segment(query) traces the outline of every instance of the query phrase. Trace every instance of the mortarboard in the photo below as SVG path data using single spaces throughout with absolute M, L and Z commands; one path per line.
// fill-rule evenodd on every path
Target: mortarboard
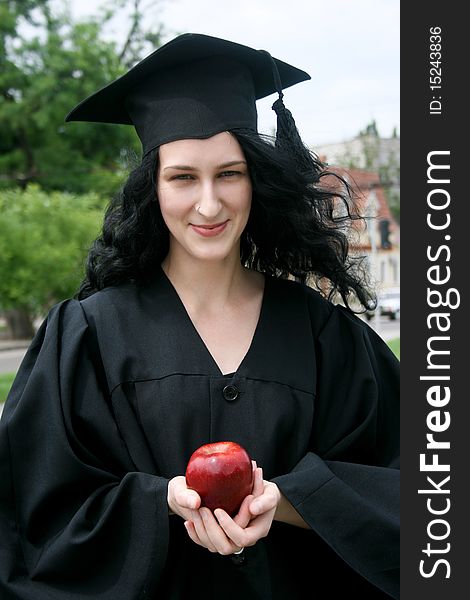
M 256 100 L 277 92 L 280 96 L 273 106 L 278 116 L 278 134 L 280 121 L 286 113 L 291 116 L 282 103 L 282 90 L 302 81 L 311 79 L 307 73 L 273 57 L 267 52 L 215 37 L 200 34 L 186 33 L 175 38 L 156 50 L 133 67 L 125 74 L 80 102 L 66 117 L 66 121 L 85 121 L 124 124 L 133 124 L 142 143 L 144 155 L 159 145 L 179 139 L 192 138 L 206 138 L 221 132 L 236 129 L 249 129 L 257 131 Z

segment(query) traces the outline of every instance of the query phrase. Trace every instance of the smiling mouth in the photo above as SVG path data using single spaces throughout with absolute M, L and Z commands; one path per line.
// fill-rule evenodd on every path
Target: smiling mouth
M 227 219 L 226 221 L 210 225 L 203 225 L 195 224 L 191 223 L 192 226 L 198 228 L 198 229 L 202 229 L 211 230 L 219 228 L 224 225 L 229 221 Z
M 225 221 L 220 223 L 208 225 L 204 225 L 190 224 L 193 231 L 200 235 L 204 237 L 213 237 L 218 235 L 222 233 L 225 229 L 229 221 L 229 218 Z

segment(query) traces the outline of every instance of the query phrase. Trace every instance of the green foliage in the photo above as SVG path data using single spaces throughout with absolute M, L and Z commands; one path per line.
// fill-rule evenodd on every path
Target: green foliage
M 99 233 L 105 203 L 94 193 L 81 196 L 58 192 L 46 193 L 36 185 L 29 185 L 26 190 L 10 190 L 0 192 L 0 309 L 22 307 L 31 315 L 42 314 L 53 304 L 65 298 L 73 296 L 84 274 L 84 262 L 90 245 Z
M 141 146 L 133 127 L 91 123 L 65 123 L 65 117 L 76 104 L 122 74 L 133 64 L 159 45 L 163 29 L 154 10 L 161 0 L 128 0 L 109 0 L 97 3 L 95 16 L 74 22 L 68 9 L 69 0 L 0 0 L 0 310 L 19 309 L 33 317 L 46 311 L 51 304 L 74 294 L 83 275 L 83 263 L 91 242 L 99 232 L 104 204 L 100 198 L 109 198 L 117 192 L 135 155 L 140 156 Z M 116 17 L 127 23 L 128 33 L 120 47 L 106 35 L 106 29 Z
M 0 374 L 0 403 L 5 402 L 7 396 L 10 390 L 15 377 L 17 373 L 8 373 L 4 374 Z
M 394 353 L 399 360 L 400 360 L 400 338 L 395 338 L 393 339 L 388 341 L 388 345 L 390 348 Z
M 63 190 L 78 194 L 94 190 L 108 197 L 116 192 L 122 179 L 121 172 L 125 167 L 123 157 L 126 148 L 140 155 L 140 144 L 133 127 L 91 123 L 65 123 L 66 114 L 81 100 L 125 72 L 130 62 L 142 57 L 146 40 L 158 46 L 161 27 L 148 32 L 143 29 L 140 0 L 120 0 L 98 16 L 74 23 L 66 11 L 57 14 L 58 3 L 47 0 L 11 0 L 0 3 L 0 153 L 0 190 L 17 186 L 24 188 L 31 182 L 37 183 L 45 190 Z M 104 28 L 119 9 L 121 11 L 132 3 L 132 10 L 129 34 L 123 48 L 118 48 L 116 42 L 104 39 Z

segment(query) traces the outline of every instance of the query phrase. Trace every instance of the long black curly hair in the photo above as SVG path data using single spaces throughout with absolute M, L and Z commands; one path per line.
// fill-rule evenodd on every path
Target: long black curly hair
M 230 132 L 236 137 L 245 155 L 252 184 L 252 204 L 249 219 L 241 238 L 241 263 L 248 267 L 269 275 L 281 278 L 294 278 L 317 288 L 330 299 L 340 296 L 346 306 L 351 306 L 351 299 L 355 297 L 365 309 L 375 306 L 375 297 L 368 286 L 363 257 L 349 256 L 349 232 L 354 230 L 353 223 L 363 218 L 357 212 L 353 192 L 346 180 L 328 169 L 315 155 L 306 149 L 310 169 L 306 171 L 304 163 L 275 143 L 270 137 L 247 130 L 235 130 Z M 156 266 L 161 264 L 169 249 L 169 232 L 161 214 L 156 195 L 158 167 L 158 147 L 143 157 L 141 164 L 133 169 L 119 194 L 111 201 L 106 210 L 101 235 L 93 242 L 86 261 L 85 276 L 75 297 L 83 299 L 108 286 L 129 282 L 144 284 L 154 278 Z

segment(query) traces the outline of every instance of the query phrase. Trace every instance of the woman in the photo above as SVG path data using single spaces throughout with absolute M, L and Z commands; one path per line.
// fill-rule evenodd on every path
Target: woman
M 2 464 L 1 491 L 3 548 L 0 557 L 0 589 L 4 598 L 287 598 L 311 596 L 336 599 L 347 593 L 363 598 L 398 597 L 398 363 L 381 339 L 348 309 L 332 303 L 301 281 L 313 276 L 348 302 L 352 291 L 365 306 L 370 298 L 347 252 L 347 242 L 335 216 L 341 195 L 322 185 L 322 166 L 301 143 L 292 120 L 282 103 L 282 89 L 309 76 L 263 52 L 207 36 L 186 34 L 165 45 L 124 76 L 78 105 L 67 119 L 133 122 L 142 141 L 144 158 L 105 215 L 103 232 L 90 251 L 86 277 L 76 297 L 52 308 L 31 346 L 16 379 L 4 412 L 0 437 Z M 228 439 L 242 444 L 253 458 L 254 487 L 233 519 L 221 509 L 207 510 L 183 478 L 187 461 L 198 445 Z M 278 90 L 276 145 L 256 134 L 256 99 Z

